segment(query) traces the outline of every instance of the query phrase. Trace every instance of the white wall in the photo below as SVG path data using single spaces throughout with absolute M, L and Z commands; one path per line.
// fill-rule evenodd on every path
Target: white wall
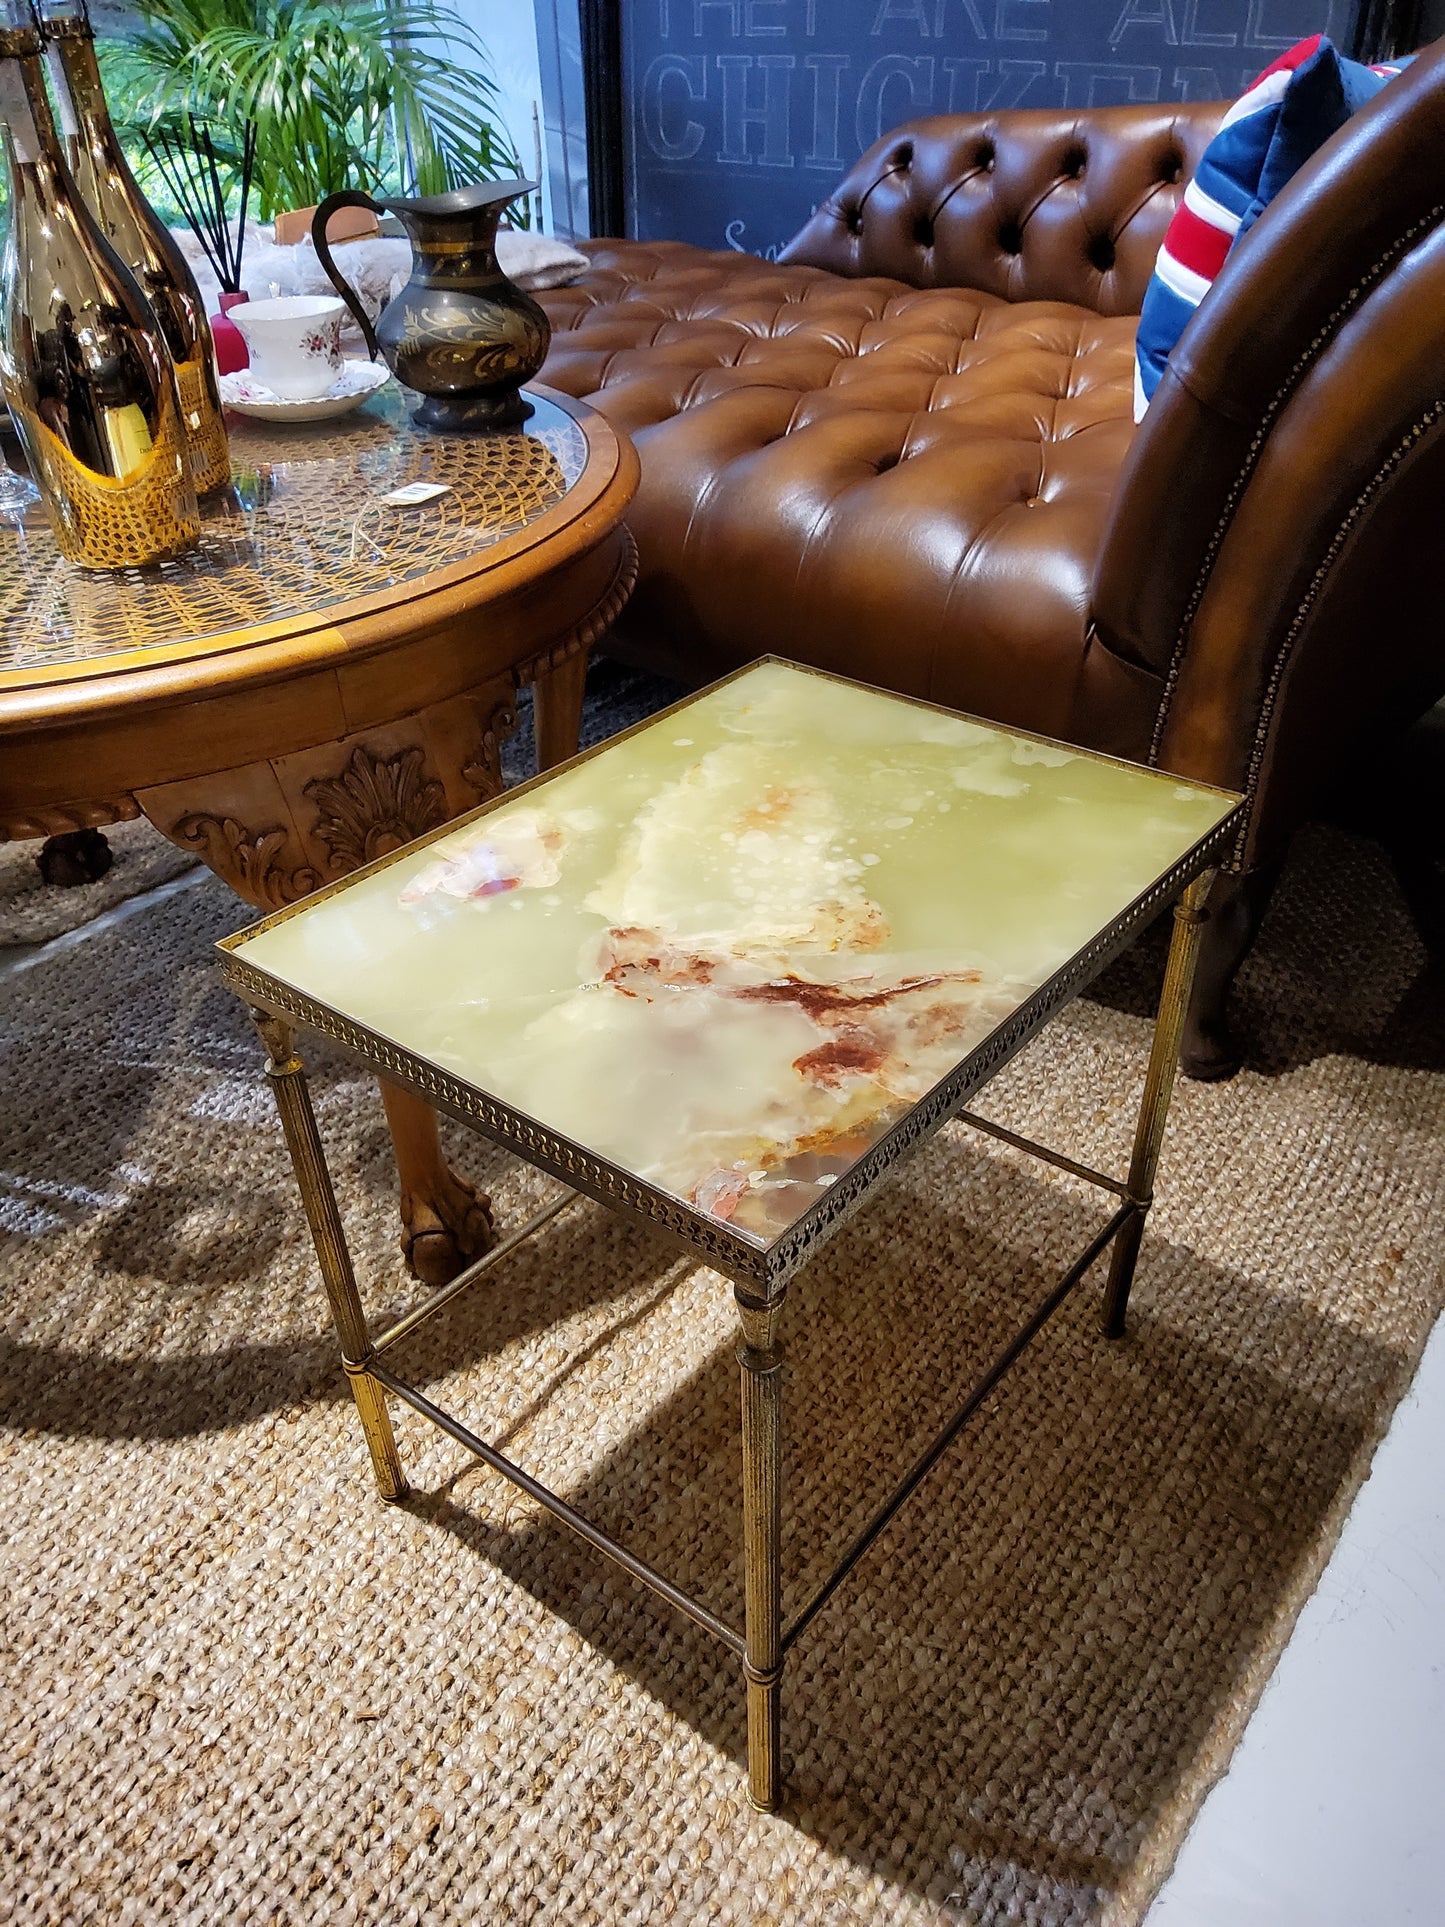
M 496 109 L 517 155 L 522 173 L 528 178 L 538 178 L 537 134 L 534 130 L 533 108 L 535 104 L 538 130 L 541 126 L 542 94 L 534 13 L 529 0 L 452 0 L 456 10 L 476 32 L 489 54 L 491 74 L 501 94 Z M 547 180 L 545 137 L 542 133 L 543 221 L 549 232 L 553 229 Z

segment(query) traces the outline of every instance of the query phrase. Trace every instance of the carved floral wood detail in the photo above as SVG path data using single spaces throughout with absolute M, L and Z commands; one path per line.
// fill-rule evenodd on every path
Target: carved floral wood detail
M 356 747 L 339 777 L 314 779 L 306 784 L 304 794 L 316 805 L 319 812 L 313 835 L 325 846 L 331 871 L 341 875 L 393 850 L 448 821 L 444 786 L 426 775 L 426 749 L 415 744 L 390 756 L 378 756 L 363 745 Z
M 504 785 L 501 767 L 501 746 L 515 731 L 519 723 L 515 705 L 510 699 L 495 705 L 484 726 L 478 750 L 461 768 L 462 777 L 484 801 L 500 794 Z
M 166 831 L 173 841 L 194 851 L 243 898 L 266 910 L 290 904 L 319 886 L 444 825 L 456 811 L 443 783 L 432 776 L 428 745 L 415 743 L 384 753 L 363 742 L 353 744 L 340 771 L 311 778 L 300 791 L 317 811 L 312 825 L 267 822 L 259 806 L 248 822 L 227 808 L 183 813 Z M 471 710 L 473 749 L 465 762 L 450 767 L 483 801 L 495 797 L 503 787 L 499 748 L 518 725 L 515 702 L 510 693 Z M 298 840 L 307 861 L 297 864 Z
M 173 840 L 196 849 L 203 861 L 244 899 L 262 908 L 281 908 L 316 889 L 322 880 L 314 868 L 288 868 L 279 858 L 289 836 L 286 828 L 276 826 L 253 832 L 234 818 L 196 813 L 180 819 L 169 833 Z

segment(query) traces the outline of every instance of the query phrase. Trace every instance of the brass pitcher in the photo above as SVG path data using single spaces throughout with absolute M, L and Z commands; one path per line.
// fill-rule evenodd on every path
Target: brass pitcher
M 532 412 L 519 390 L 542 366 L 550 340 L 550 326 L 542 308 L 504 275 L 494 249 L 500 213 L 511 200 L 536 188 L 533 182 L 509 181 L 471 186 L 424 198 L 376 200 L 360 192 L 338 191 L 319 205 L 312 219 L 312 239 L 324 270 L 360 325 L 374 361 L 379 351 L 401 383 L 426 398 L 412 417 L 419 425 L 454 432 L 474 432 L 516 426 Z M 414 252 L 410 279 L 373 326 L 358 297 L 335 265 L 325 234 L 330 215 L 344 206 L 394 214 L 404 226 Z

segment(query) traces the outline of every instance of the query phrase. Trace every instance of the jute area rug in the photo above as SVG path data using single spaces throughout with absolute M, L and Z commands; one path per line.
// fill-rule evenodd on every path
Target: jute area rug
M 1243 986 L 1242 1015 L 1266 1056 L 1230 1085 L 1180 1089 L 1126 1342 L 1096 1336 L 1099 1278 L 1069 1304 L 798 1647 L 786 1689 L 789 1807 L 762 1819 L 745 1804 L 741 1683 L 720 1651 L 408 1414 L 397 1427 L 417 1496 L 393 1509 L 375 1499 L 251 1033 L 211 969 L 207 945 L 245 917 L 209 879 L 40 962 L 4 985 L 3 1655 L 0 1707 L 0 1915 L 27 1922 L 686 1922 L 1128 1923 L 1140 1919 L 1210 1781 L 1221 1771 L 1333 1540 L 1438 1309 L 1445 1212 L 1445 1023 L 1439 984 L 1371 847 L 1324 832 L 1308 838 Z M 723 1281 L 591 1205 L 574 1207 L 417 1346 L 410 1371 L 589 1514 L 734 1617 L 741 1614 L 733 1315 Z M 953 1127 L 793 1287 L 788 1392 L 790 1589 L 797 1598 L 1099 1217 L 1079 1188 Z M 987 1094 L 992 1113 L 1087 1157 L 1122 1164 L 1145 1055 L 1153 946 L 1063 1018 Z M 400 1308 L 387 1138 L 373 1088 L 322 1059 L 319 1106 L 372 1304 Z M 475 1139 L 458 1149 L 513 1223 L 546 1186 Z
M 0 845 L 0 947 L 40 943 L 82 925 L 129 898 L 162 883 L 195 866 L 196 858 L 170 843 L 143 818 L 107 826 L 103 832 L 114 854 L 111 868 L 95 882 L 65 888 L 46 884 L 35 863 L 43 843 L 36 841 Z

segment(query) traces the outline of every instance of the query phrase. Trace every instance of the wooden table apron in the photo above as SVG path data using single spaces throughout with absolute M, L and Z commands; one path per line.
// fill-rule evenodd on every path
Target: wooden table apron
M 139 650 L 0 670 L 0 840 L 45 837 L 144 815 L 170 840 L 195 854 L 256 909 L 275 909 L 469 809 L 501 790 L 500 745 L 516 726 L 516 690 L 533 686 L 538 767 L 561 761 L 577 748 L 587 651 L 624 606 L 636 575 L 635 547 L 621 519 L 638 483 L 635 450 L 584 404 L 541 390 L 586 433 L 586 466 L 566 494 L 521 531 L 462 561 L 369 596 L 277 622 Z M 441 1161 L 433 1114 L 413 1096 L 383 1087 L 398 1158 L 409 1263 L 427 1282 L 442 1282 L 491 1240 L 489 1210 Z

